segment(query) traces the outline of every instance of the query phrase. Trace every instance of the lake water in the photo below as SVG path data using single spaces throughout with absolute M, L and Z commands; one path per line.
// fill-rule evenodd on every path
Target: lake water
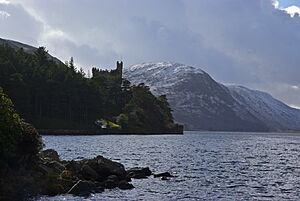
M 134 189 L 125 191 L 117 189 L 106 191 L 100 194 L 95 194 L 88 198 L 74 197 L 70 195 L 51 197 L 43 197 L 38 200 L 126 200 L 160 200 L 299 200 L 300 196 L 300 134 L 264 134 L 242 133 L 223 133 L 185 132 L 184 135 L 139 136 L 133 135 L 123 136 L 119 135 L 105 136 L 44 136 L 43 138 L 46 148 L 52 148 L 58 151 L 62 159 L 74 159 L 91 158 L 99 154 L 122 163 L 127 168 L 138 166 L 147 166 L 155 173 L 167 171 L 177 176 L 166 181 L 151 177 L 141 180 L 133 180 Z

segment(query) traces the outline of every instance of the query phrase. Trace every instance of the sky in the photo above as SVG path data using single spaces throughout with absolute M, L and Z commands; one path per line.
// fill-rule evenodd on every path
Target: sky
M 0 0 L 0 37 L 15 40 L 35 46 L 45 46 L 51 54 L 64 61 L 74 57 L 75 63 L 78 67 L 83 67 L 86 71 L 92 67 L 109 68 L 114 68 L 116 60 L 123 60 L 126 66 L 145 62 L 168 61 L 177 62 L 198 67 L 210 74 L 214 79 L 222 83 L 242 85 L 254 89 L 263 90 L 289 105 L 300 108 L 300 16 L 300 4 L 300 0 L 253 0 L 249 1 L 241 0 L 136 0 L 63 0 Z
M 300 6 L 300 1 L 298 0 L 278 0 L 281 6 L 281 7 L 285 8 L 295 5 L 296 6 Z

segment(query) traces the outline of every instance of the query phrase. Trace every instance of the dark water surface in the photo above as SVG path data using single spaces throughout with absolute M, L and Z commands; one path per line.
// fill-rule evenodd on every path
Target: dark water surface
M 136 189 L 124 191 L 116 189 L 108 190 L 100 194 L 95 194 L 88 198 L 75 197 L 68 195 L 53 197 L 43 197 L 38 200 L 148 200 L 300 200 L 300 134 L 264 134 L 242 133 L 219 133 L 185 132 L 185 135 L 139 136 L 134 135 L 124 136 L 115 135 L 109 136 L 44 136 L 43 138 L 46 148 L 52 148 L 58 151 L 62 159 L 74 159 L 91 158 L 99 154 L 122 163 L 127 168 L 138 166 L 148 166 L 154 172 L 161 172 L 168 171 L 178 176 L 167 181 L 161 181 L 160 179 L 151 177 L 143 180 L 132 180 Z

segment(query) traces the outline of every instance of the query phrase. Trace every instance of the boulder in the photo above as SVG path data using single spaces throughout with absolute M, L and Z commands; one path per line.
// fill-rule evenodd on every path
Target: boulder
M 109 180 L 113 180 L 111 181 L 118 182 L 119 180 L 119 178 L 115 175 L 111 175 L 106 178 Z
M 100 193 L 104 192 L 105 188 L 104 190 L 104 187 L 100 186 L 98 186 L 94 189 L 94 193 Z
M 162 180 L 164 178 L 171 177 L 175 177 L 168 172 L 163 172 L 165 173 L 154 174 L 154 178 L 158 177 L 162 177 Z
M 117 187 L 118 186 L 118 182 L 114 181 L 110 179 L 106 180 L 104 183 L 104 187 L 108 189 L 112 189 Z
M 132 168 L 127 171 L 127 178 L 131 178 L 140 179 L 146 178 L 152 174 L 151 170 L 147 167 L 143 168 L 139 167 L 134 167 L 136 168 Z
M 126 172 L 124 166 L 121 164 L 105 158 L 101 156 L 98 156 L 94 158 L 87 161 L 86 164 L 87 164 L 97 172 L 100 178 L 102 178 L 104 181 L 108 176 L 112 175 L 116 175 L 118 178 L 122 179 L 126 177 Z
M 97 180 L 99 176 L 97 172 L 88 165 L 84 164 L 86 165 L 83 165 L 80 172 L 84 179 L 89 180 Z
M 61 162 L 55 161 L 51 161 L 45 164 L 47 165 L 47 166 L 53 169 L 55 169 L 56 172 L 61 172 L 65 170 L 65 166 L 60 163 Z
M 51 195 L 66 193 L 78 196 L 87 196 L 91 193 L 99 193 L 104 191 L 104 189 L 112 189 L 117 187 L 124 190 L 135 188 L 131 183 L 130 185 L 131 178 L 146 178 L 152 174 L 152 173 L 148 167 L 143 168 L 137 167 L 130 169 L 126 171 L 123 165 L 119 163 L 100 156 L 98 156 L 92 159 L 86 159 L 78 161 L 60 161 L 56 151 L 47 150 L 41 155 L 44 155 L 39 165 L 39 172 L 43 172 L 43 175 L 46 175 L 45 179 L 50 179 L 51 182 L 49 183 L 46 194 Z
M 57 183 L 52 182 L 48 183 L 45 189 L 45 193 L 50 196 L 53 196 L 64 193 L 64 189 L 62 185 L 58 183 Z
M 85 196 L 90 195 L 88 194 L 95 192 L 93 191 L 98 190 L 98 187 L 95 185 L 96 184 L 90 181 L 84 181 L 80 180 L 75 184 L 74 184 L 72 188 L 66 193 L 71 194 L 79 196 Z
M 40 153 L 40 157 L 46 160 L 55 161 L 59 161 L 59 156 L 57 152 L 55 150 L 51 149 L 46 149 L 48 150 L 44 150 Z
M 132 189 L 135 187 L 133 185 L 129 183 L 125 180 L 121 180 L 118 184 L 118 188 L 120 188 L 122 190 L 127 190 Z
M 119 178 L 115 175 L 111 175 L 109 176 L 108 176 L 106 181 L 104 182 L 104 186 L 109 189 L 110 189 L 118 187 L 119 182 Z
M 40 163 L 39 165 L 38 163 L 37 169 L 38 167 L 38 172 L 42 173 L 44 175 L 52 175 L 56 173 L 57 171 L 56 172 L 53 168 L 49 167 L 46 165 L 42 163 Z
M 66 192 L 73 187 L 76 182 L 76 181 L 66 179 L 60 178 L 59 180 L 58 178 L 58 183 L 63 187 L 64 191 L 65 192 Z
M 72 173 L 72 172 L 68 170 L 65 170 L 61 172 L 60 176 L 62 179 L 73 180 L 77 179 Z
M 81 161 L 77 161 L 71 160 L 73 161 L 70 161 L 65 165 L 66 169 L 74 173 L 74 174 L 78 174 L 80 171 L 82 166 L 82 162 Z

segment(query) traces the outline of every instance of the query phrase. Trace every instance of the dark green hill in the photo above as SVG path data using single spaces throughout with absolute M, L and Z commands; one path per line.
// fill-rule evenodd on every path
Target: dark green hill
M 165 133 L 182 132 L 182 128 L 178 125 L 174 124 L 168 103 L 164 96 L 156 98 L 144 84 L 135 86 L 131 85 L 130 82 L 122 78 L 122 68 L 123 63 L 118 63 L 117 69 L 109 71 L 93 68 L 91 78 L 87 78 L 82 70 L 77 70 L 72 59 L 66 64 L 59 62 L 49 55 L 44 47 L 37 48 L 30 51 L 24 50 L 21 43 L 9 41 L 1 40 L 0 47 L 0 85 L 11 98 L 15 104 L 17 112 L 30 123 L 32 123 L 37 129 L 58 130 L 56 129 L 73 130 L 81 130 L 98 129 L 100 126 L 107 129 L 100 129 L 100 131 L 108 131 L 124 133 Z M 19 47 L 13 44 L 21 44 Z M 96 121 L 98 126 L 94 125 Z

